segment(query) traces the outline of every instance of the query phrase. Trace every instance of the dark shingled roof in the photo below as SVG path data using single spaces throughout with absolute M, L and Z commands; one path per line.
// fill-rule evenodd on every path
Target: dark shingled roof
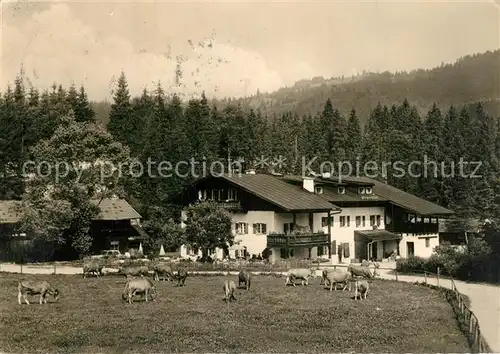
M 360 184 L 373 186 L 373 195 L 378 196 L 380 199 L 375 200 L 386 200 L 392 203 L 422 216 L 445 216 L 454 214 L 454 212 L 448 209 L 406 192 L 383 182 L 367 177 L 353 177 L 341 176 L 342 185 L 349 184 L 361 185 Z M 315 181 L 337 184 L 339 179 L 336 175 L 329 178 L 317 177 L 316 176 Z M 344 199 L 331 199 L 332 202 L 341 201 L 355 201 L 368 200 L 362 198 L 355 200 L 353 195 L 346 191 Z M 300 176 L 285 176 L 284 179 L 291 181 L 297 181 L 302 180 Z M 328 188 L 323 188 L 325 192 Z
M 287 211 L 318 211 L 341 210 L 338 207 L 332 204 L 317 194 L 306 191 L 300 186 L 296 186 L 288 183 L 273 175 L 261 174 L 248 174 L 234 175 L 230 176 L 226 174 L 221 176 L 209 176 L 198 180 L 198 182 L 207 178 L 221 178 L 260 198 L 280 207 Z
M 103 199 L 99 205 L 101 212 L 96 220 L 117 220 L 138 219 L 142 217 L 125 199 Z M 4 201 L 0 201 L 0 224 L 16 223 L 20 220 L 21 216 L 16 207 L 20 205 L 21 201 Z M 93 204 L 97 205 L 98 200 L 92 200 Z
M 434 216 L 438 215 L 442 216 L 455 214 L 454 212 L 448 209 L 406 192 L 382 182 L 372 179 L 364 177 L 357 177 L 369 182 L 373 182 L 373 192 L 378 195 L 388 200 L 392 203 L 423 216 Z

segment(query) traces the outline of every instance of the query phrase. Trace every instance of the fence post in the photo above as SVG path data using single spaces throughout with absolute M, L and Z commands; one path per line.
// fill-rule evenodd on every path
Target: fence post
M 427 276 L 427 272 L 424 271 L 425 283 L 427 285 L 428 285 Z
M 437 287 L 440 287 L 439 283 L 440 277 L 440 267 L 437 267 Z
M 395 273 L 396 281 L 398 281 L 398 273 L 397 269 L 395 269 Z
M 54 275 L 58 274 L 56 272 L 56 263 L 55 261 L 53 265 L 54 271 Z
M 20 266 L 20 273 L 23 274 L 23 263 L 21 263 Z

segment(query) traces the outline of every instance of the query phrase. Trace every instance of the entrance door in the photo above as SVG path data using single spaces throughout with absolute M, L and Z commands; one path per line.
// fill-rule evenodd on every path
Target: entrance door
M 407 256 L 410 257 L 414 256 L 414 242 L 407 242 Z
M 371 255 L 372 259 L 370 260 L 377 260 L 378 258 L 377 249 L 378 251 L 378 242 L 375 242 L 371 244 L 372 252 L 371 250 Z

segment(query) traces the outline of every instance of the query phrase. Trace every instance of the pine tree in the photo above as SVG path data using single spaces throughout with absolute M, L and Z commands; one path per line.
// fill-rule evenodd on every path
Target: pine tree
M 352 165 L 360 154 L 362 136 L 360 124 L 359 120 L 356 114 L 356 110 L 353 108 L 350 113 L 347 124 L 346 135 L 347 136 L 346 143 L 346 154 L 349 161 L 350 161 Z
M 124 72 L 122 71 L 117 84 L 117 89 L 114 95 L 110 113 L 109 115 L 108 130 L 114 137 L 118 141 L 127 145 L 129 145 L 132 141 L 133 127 L 130 126 L 131 109 L 130 96 L 127 81 Z
M 424 142 L 424 153 L 427 157 L 427 166 L 424 166 L 424 173 L 422 178 L 421 195 L 426 199 L 441 205 L 443 204 L 442 198 L 443 190 L 443 180 L 440 174 L 439 164 L 443 159 L 443 155 L 441 150 L 444 125 L 444 121 L 441 112 L 435 103 L 427 114 L 424 124 L 423 140 Z M 432 165 L 436 162 L 436 166 Z
M 77 97 L 75 112 L 75 117 L 78 122 L 95 122 L 95 113 L 92 108 L 83 85 L 82 85 L 79 90 Z

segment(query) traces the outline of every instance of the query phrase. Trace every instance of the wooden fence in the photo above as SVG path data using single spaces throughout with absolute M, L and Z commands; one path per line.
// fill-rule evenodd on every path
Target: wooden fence
M 455 281 L 451 275 L 444 276 L 439 266 L 436 273 L 425 271 L 418 273 L 403 273 L 406 275 L 416 275 L 423 276 L 424 283 L 428 286 L 436 287 L 445 292 L 447 299 L 456 315 L 461 329 L 467 338 L 470 346 L 473 353 L 487 353 L 492 352 L 481 332 L 479 322 L 476 316 L 467 305 L 465 300 L 458 290 Z M 395 279 L 398 280 L 398 273 L 395 269 Z M 447 284 L 449 280 L 449 285 L 444 283 L 445 279 Z M 400 276 L 404 276 L 402 273 Z
M 455 311 L 460 318 L 462 322 L 462 326 L 465 325 L 465 331 L 473 352 L 478 353 L 491 352 L 487 344 L 486 340 L 482 336 L 478 320 L 474 313 L 470 309 L 466 304 L 463 298 L 459 292 L 456 286 L 454 279 L 450 277 L 450 279 L 452 286 L 451 293 L 456 303 L 452 305 Z

